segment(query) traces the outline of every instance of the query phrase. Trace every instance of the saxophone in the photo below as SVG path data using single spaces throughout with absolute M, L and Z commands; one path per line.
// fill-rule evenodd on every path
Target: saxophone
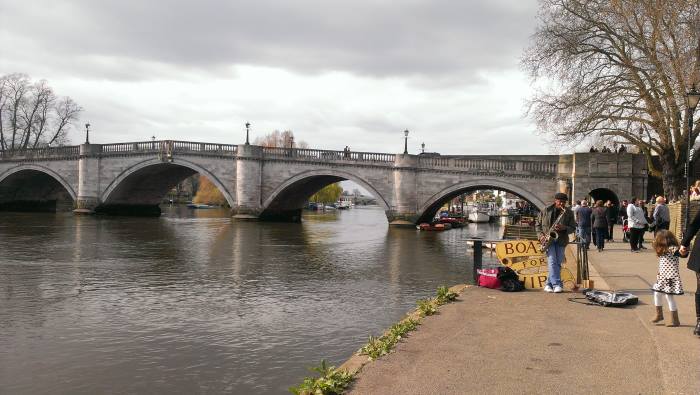
M 557 241 L 559 236 L 558 232 L 555 231 L 555 227 L 560 223 L 563 217 L 566 212 L 566 208 L 563 208 L 561 213 L 556 219 L 549 229 L 547 233 L 543 234 L 539 239 L 540 243 L 540 247 L 539 248 L 540 252 L 545 253 L 553 243 Z

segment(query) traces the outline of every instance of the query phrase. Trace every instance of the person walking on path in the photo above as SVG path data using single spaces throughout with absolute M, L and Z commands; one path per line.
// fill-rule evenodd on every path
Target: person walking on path
M 608 222 L 608 209 L 604 205 L 603 200 L 599 200 L 595 203 L 596 207 L 592 211 L 592 225 L 594 230 L 593 233 L 597 242 L 595 242 L 598 252 L 602 252 L 604 248 L 605 240 L 607 238 Z
M 630 230 L 630 240 L 629 240 L 632 252 L 640 252 L 640 244 L 639 239 L 643 237 L 644 232 L 644 228 L 647 222 L 642 209 L 636 205 L 637 203 L 637 198 L 632 198 L 627 208 L 628 225 Z
M 620 223 L 624 225 L 625 221 L 628 217 L 627 213 L 627 209 L 629 205 L 627 200 L 623 200 L 619 211 Z M 629 242 L 627 235 L 624 231 L 623 234 L 623 242 Z
M 591 240 L 591 229 L 592 225 L 591 220 L 592 209 L 588 206 L 588 202 L 586 200 L 582 200 L 580 208 L 574 213 L 576 218 L 578 235 L 581 240 L 585 242 L 585 246 L 587 249 L 590 248 Z
M 561 265 L 564 259 L 565 248 L 569 241 L 569 234 L 574 233 L 576 229 L 576 224 L 573 213 L 565 204 L 568 199 L 567 195 L 563 193 L 556 193 L 554 197 L 554 203 L 546 207 L 539 215 L 536 221 L 536 230 L 538 233 L 540 242 L 544 243 L 547 236 L 550 231 L 556 232 L 557 236 L 556 240 L 552 240 L 546 251 L 548 266 L 548 275 L 545 286 L 544 291 L 548 292 L 561 293 L 563 290 L 561 278 Z M 558 218 L 559 222 L 554 225 Z
M 644 241 L 644 235 L 649 229 L 649 225 L 653 221 L 648 209 L 646 206 L 646 201 L 638 198 L 637 203 L 638 207 L 642 210 L 646 223 L 643 228 L 643 231 L 639 239 L 638 244 L 638 249 L 648 249 L 643 245 Z
M 655 224 L 654 234 L 661 230 L 668 230 L 670 225 L 670 212 L 664 197 L 660 196 L 656 198 L 656 205 L 654 209 L 653 216 L 653 220 Z
M 673 295 L 681 295 L 684 293 L 679 271 L 679 242 L 673 233 L 667 230 L 661 230 L 657 232 L 653 245 L 659 260 L 659 267 L 656 282 L 651 288 L 654 292 L 654 303 L 656 310 L 656 314 L 651 323 L 657 323 L 664 320 L 662 304 L 662 294 L 665 294 L 671 315 L 671 319 L 665 325 L 669 327 L 676 327 L 680 325 L 677 306 Z
M 693 246 L 692 251 L 688 260 L 687 268 L 695 272 L 697 280 L 697 286 L 695 294 L 695 305 L 697 322 L 694 331 L 695 335 L 700 336 L 700 244 L 696 241 Z M 687 228 L 681 243 L 680 252 L 681 256 L 687 256 L 690 243 L 696 235 L 700 229 L 700 212 L 698 212 Z
M 617 221 L 618 214 L 618 210 L 609 199 L 605 205 L 608 211 L 608 227 L 607 242 L 613 242 L 613 230 L 614 226 Z

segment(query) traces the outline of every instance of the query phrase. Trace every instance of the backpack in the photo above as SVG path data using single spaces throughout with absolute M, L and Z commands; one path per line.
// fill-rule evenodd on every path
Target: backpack
M 523 291 L 525 287 L 523 282 L 519 280 L 517 273 L 513 269 L 503 266 L 505 267 L 499 267 L 497 277 L 501 284 L 500 290 L 506 292 L 516 292 Z

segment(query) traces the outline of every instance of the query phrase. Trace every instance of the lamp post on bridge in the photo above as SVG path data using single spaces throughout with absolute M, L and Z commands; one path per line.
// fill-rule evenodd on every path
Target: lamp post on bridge
M 85 125 L 86 131 L 86 139 L 85 144 L 89 144 L 89 133 L 90 123 L 86 123 Z
M 409 133 L 409 131 L 407 130 L 404 131 L 405 141 L 404 154 L 408 154 L 407 147 L 407 140 Z
M 421 153 L 425 153 L 425 144 L 424 141 L 421 145 Z
M 686 230 L 689 222 L 690 208 L 690 171 L 691 147 L 693 128 L 693 120 L 694 112 L 700 100 L 700 92 L 696 91 L 695 83 L 686 95 L 687 113 L 688 122 L 687 141 L 687 147 L 685 168 L 686 186 L 686 208 L 684 222 L 684 233 Z
M 248 122 L 247 121 L 245 125 L 246 129 L 246 140 L 245 145 L 250 145 L 249 140 L 249 128 L 251 124 Z

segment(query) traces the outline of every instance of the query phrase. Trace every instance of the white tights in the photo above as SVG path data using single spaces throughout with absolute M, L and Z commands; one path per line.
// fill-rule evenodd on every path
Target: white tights
M 671 311 L 677 311 L 677 306 L 674 297 L 674 295 L 670 294 L 665 294 L 669 307 L 670 312 Z M 664 295 L 664 293 L 654 291 L 654 305 L 658 307 L 663 305 L 662 304 L 662 295 Z

